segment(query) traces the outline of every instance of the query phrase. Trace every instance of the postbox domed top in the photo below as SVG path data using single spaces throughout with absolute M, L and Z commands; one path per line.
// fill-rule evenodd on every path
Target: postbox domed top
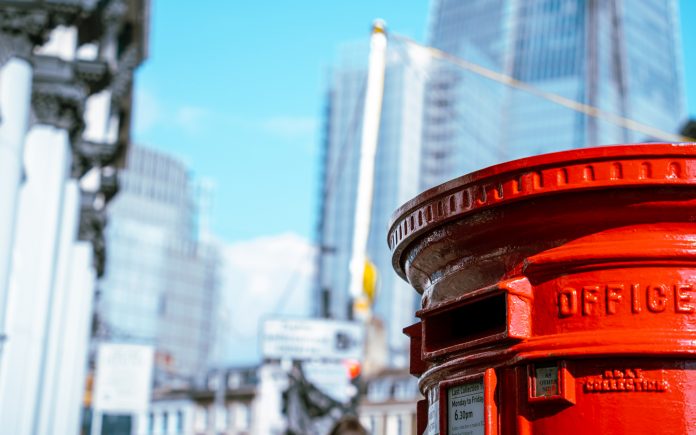
M 392 216 L 388 233 L 388 244 L 393 254 L 392 260 L 395 271 L 406 280 L 405 260 L 404 254 L 410 244 L 445 224 L 502 205 L 538 197 L 577 191 L 648 186 L 696 185 L 696 143 L 671 144 L 667 143 L 645 144 L 623 145 L 578 149 L 528 157 L 496 165 L 467 174 L 425 191 L 397 209 Z

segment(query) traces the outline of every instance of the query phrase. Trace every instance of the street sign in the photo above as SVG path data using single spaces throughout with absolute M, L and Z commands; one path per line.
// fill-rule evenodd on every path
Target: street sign
M 364 328 L 360 323 L 322 319 L 268 319 L 263 323 L 262 344 L 262 353 L 265 358 L 274 359 L 315 360 L 324 359 L 329 360 L 362 359 L 364 340 Z
M 98 348 L 94 397 L 94 407 L 96 411 L 104 413 L 134 413 L 145 412 L 148 408 L 150 399 L 154 353 L 153 346 L 134 344 L 110 343 L 101 343 Z

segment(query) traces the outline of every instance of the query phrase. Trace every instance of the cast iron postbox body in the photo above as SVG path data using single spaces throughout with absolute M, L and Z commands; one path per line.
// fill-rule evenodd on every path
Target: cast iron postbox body
M 423 295 L 418 323 L 404 330 L 411 338 L 411 372 L 420 378 L 419 384 L 426 398 L 418 407 L 419 434 L 696 434 L 696 145 L 648 144 L 582 149 L 532 157 L 498 165 L 455 179 L 425 192 L 395 211 L 388 237 L 396 272 Z

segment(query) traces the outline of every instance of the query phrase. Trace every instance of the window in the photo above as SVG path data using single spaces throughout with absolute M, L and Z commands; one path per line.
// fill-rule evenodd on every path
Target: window
M 148 434 L 151 435 L 154 433 L 154 422 L 155 418 L 154 413 L 149 413 L 148 418 Z
M 177 434 L 183 434 L 184 432 L 184 415 L 183 411 L 180 410 L 176 412 L 176 428 Z

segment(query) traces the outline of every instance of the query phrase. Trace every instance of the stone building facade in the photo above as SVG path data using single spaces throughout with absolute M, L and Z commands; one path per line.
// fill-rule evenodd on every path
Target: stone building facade
M 0 2 L 0 332 L 3 340 L 0 355 L 0 425 L 5 433 L 22 434 L 78 433 L 96 279 L 102 274 L 107 250 L 104 241 L 104 207 L 118 191 L 118 171 L 128 150 L 131 123 L 133 72 L 147 55 L 149 0 L 18 0 Z

